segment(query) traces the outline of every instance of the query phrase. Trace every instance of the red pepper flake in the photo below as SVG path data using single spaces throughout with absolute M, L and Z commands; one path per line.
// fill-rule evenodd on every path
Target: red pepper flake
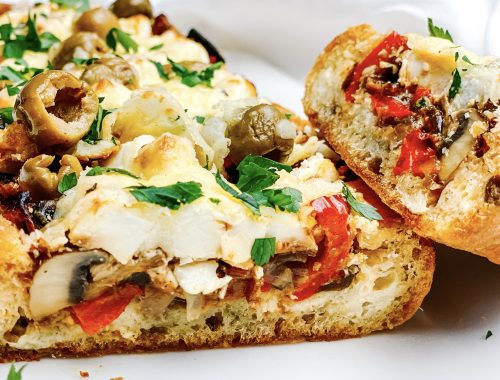
M 399 175 L 408 172 L 419 177 L 423 177 L 437 173 L 437 168 L 436 149 L 431 134 L 423 132 L 420 130 L 413 130 L 407 134 L 403 141 L 400 156 L 393 170 L 393 175 Z
M 84 378 L 88 378 L 89 376 L 89 372 L 85 371 L 80 371 L 79 374 L 80 372 L 80 377 Z
M 377 66 L 393 52 L 402 47 L 403 50 L 408 50 L 407 41 L 406 37 L 400 35 L 396 32 L 392 31 L 360 62 L 354 69 L 352 73 L 352 79 L 345 92 L 345 99 L 349 102 L 354 102 L 354 95 L 360 86 L 363 72 L 366 68 L 374 65 Z
M 325 231 L 325 237 L 320 247 L 316 256 L 308 261 L 308 274 L 307 279 L 296 287 L 294 295 L 298 301 L 303 300 L 312 296 L 326 283 L 331 280 L 336 276 L 343 261 L 347 256 L 352 246 L 353 238 L 349 230 L 348 220 L 350 209 L 344 197 L 340 195 L 335 195 L 328 197 L 321 197 L 310 202 L 316 212 L 316 219 L 318 223 Z
M 133 299 L 144 294 L 144 290 L 140 287 L 133 284 L 125 284 L 125 285 L 104 294 L 94 299 L 83 302 L 70 308 L 73 318 L 82 328 L 88 335 L 95 335 L 119 317 Z

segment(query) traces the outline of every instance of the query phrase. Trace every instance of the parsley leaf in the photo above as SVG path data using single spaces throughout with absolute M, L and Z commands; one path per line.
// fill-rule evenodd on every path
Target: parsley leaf
M 16 368 L 13 363 L 11 366 L 9 372 L 7 376 L 7 380 L 21 380 L 22 378 L 22 371 L 25 369 L 26 365 L 21 366 L 18 370 Z
M 241 200 L 255 215 L 260 215 L 260 210 L 259 212 L 260 205 L 258 201 L 251 195 L 246 193 L 240 193 L 228 184 L 222 177 L 219 171 L 215 175 L 216 181 L 224 190 L 236 198 Z
M 262 266 L 269 262 L 271 257 L 275 255 L 276 238 L 272 237 L 273 238 L 257 238 L 254 242 L 251 251 L 251 257 L 257 265 Z
M 196 116 L 195 119 L 198 122 L 196 123 L 202 124 L 204 123 L 206 118 L 203 116 Z
M 430 18 L 427 19 L 428 23 L 428 29 L 430 36 L 436 37 L 448 40 L 452 42 L 454 42 L 452 37 L 448 30 L 446 30 L 443 28 L 434 25 L 433 20 Z
M 50 0 L 50 2 L 56 4 L 60 6 L 63 6 L 77 10 L 79 12 L 83 12 L 89 9 L 90 7 L 89 0 Z
M 81 66 L 87 66 L 92 64 L 99 60 L 99 58 L 82 59 L 80 58 L 73 58 L 72 61 L 74 63 Z
M 101 105 L 99 105 L 99 109 L 96 118 L 92 124 L 90 128 L 88 133 L 84 136 L 82 140 L 87 143 L 93 145 L 97 144 L 97 142 L 101 140 L 100 135 L 103 120 L 106 116 L 112 112 L 111 110 L 107 110 L 103 109 Z M 105 98 L 100 98 L 100 104 Z
M 452 82 L 449 89 L 448 93 L 448 97 L 450 101 L 451 100 L 457 95 L 461 86 L 461 77 L 459 72 L 458 69 L 454 69 L 452 73 L 453 77 L 452 78 Z
M 211 65 L 205 69 L 201 71 L 193 71 L 180 64 L 175 62 L 169 58 L 167 58 L 171 66 L 174 73 L 181 78 L 181 83 L 182 83 L 190 87 L 193 87 L 200 84 L 206 85 L 207 87 L 211 87 L 211 81 L 214 75 L 214 72 L 222 67 L 223 62 L 217 62 Z
M 210 197 L 209 200 L 211 202 L 217 205 L 221 202 L 221 200 L 217 198 Z
M 143 186 L 132 187 L 130 192 L 138 201 L 156 204 L 174 210 L 179 209 L 182 204 L 187 204 L 192 202 L 199 198 L 203 195 L 200 183 L 191 181 L 189 182 L 178 182 L 173 185 L 163 187 Z
M 150 48 L 149 47 L 149 51 L 153 51 L 161 49 L 164 45 L 165 44 L 161 43 L 160 44 L 153 46 Z
M 465 55 L 460 58 L 465 62 L 471 65 L 476 65 L 472 62 L 471 62 L 469 58 Z
M 0 37 L 2 41 L 9 41 L 14 30 L 12 24 L 3 24 L 1 25 L 0 26 Z
M 0 108 L 0 118 L 1 122 L 0 125 L 0 129 L 4 129 L 6 125 L 13 123 L 13 112 L 14 108 L 12 107 L 7 107 L 3 108 Z
M 26 80 L 25 79 L 21 72 L 15 70 L 10 67 L 4 66 L 0 66 L 0 80 L 8 80 L 13 82 L 14 83 L 15 83 Z
M 138 179 L 139 177 L 135 175 L 124 169 L 107 167 L 96 166 L 89 170 L 86 174 L 86 176 L 97 176 L 102 175 L 106 173 L 115 173 L 125 175 L 133 178 Z
M 165 71 L 164 67 L 161 63 L 156 61 L 150 60 L 150 62 L 154 64 L 159 75 L 161 79 L 168 80 L 169 78 L 168 73 Z
M 377 212 L 376 208 L 368 204 L 357 201 L 354 196 L 346 185 L 344 184 L 342 189 L 342 193 L 350 207 L 359 214 L 364 217 L 370 220 L 383 220 L 382 216 Z
M 289 113 L 285 113 L 284 115 L 286 119 L 290 120 L 292 116 L 293 115 Z
M 492 335 L 493 337 L 493 334 L 491 330 L 488 330 L 485 336 L 485 340 L 488 340 Z
M 73 173 L 75 172 L 64 175 L 61 181 L 59 182 L 58 187 L 58 192 L 62 194 L 68 190 L 76 186 L 78 181 L 76 173 Z
M 284 170 L 289 172 L 293 169 L 289 166 L 260 156 L 253 156 L 249 155 L 244 158 L 237 167 L 239 174 L 239 178 L 236 185 L 242 192 L 255 192 L 260 191 L 274 184 L 279 178 L 279 176 L 276 172 L 280 170 Z
M 125 32 L 118 28 L 112 28 L 108 33 L 106 37 L 106 42 L 109 47 L 114 51 L 116 51 L 118 43 L 121 44 L 127 53 L 131 51 L 136 52 L 138 51 L 138 45 L 132 38 L 129 34 Z
M 428 99 L 424 96 L 423 96 L 415 103 L 415 107 L 418 109 L 424 108 L 428 106 Z
M 296 189 L 288 187 L 278 189 L 269 189 L 263 190 L 262 194 L 266 199 L 266 206 L 273 207 L 278 207 L 281 211 L 285 211 L 295 213 L 299 211 L 302 200 L 302 195 L 300 191 Z

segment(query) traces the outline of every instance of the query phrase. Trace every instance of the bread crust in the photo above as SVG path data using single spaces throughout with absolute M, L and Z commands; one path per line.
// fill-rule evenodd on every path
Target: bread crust
M 351 121 L 345 110 L 350 108 L 353 104 L 334 101 L 333 96 L 319 105 L 317 86 L 321 80 L 321 75 L 329 69 L 345 79 L 355 63 L 359 62 L 370 52 L 383 36 L 378 33 L 369 25 L 360 25 L 351 28 L 331 41 L 317 59 L 306 80 L 306 89 L 303 101 L 305 111 L 312 124 L 320 129 L 328 142 L 352 170 L 364 180 L 380 197 L 388 205 L 403 216 L 405 223 L 419 235 L 449 246 L 483 256 L 500 265 L 500 207 L 483 201 L 478 203 L 465 215 L 455 215 L 453 209 L 445 210 L 432 208 L 427 212 L 420 214 L 413 213 L 405 205 L 390 180 L 383 175 L 375 173 L 369 168 L 364 155 L 353 151 L 350 143 L 339 138 L 339 130 L 348 127 Z M 477 170 L 486 174 L 482 176 L 481 190 L 484 194 L 484 185 L 491 176 L 498 175 L 499 168 L 494 173 L 481 158 L 470 162 L 466 159 L 460 165 L 457 171 Z M 500 154 L 497 143 L 498 139 L 494 138 L 494 145 L 490 145 L 492 156 Z M 324 103 L 329 101 L 331 109 L 337 108 L 342 110 L 335 117 L 326 107 Z M 341 87 L 330 90 L 334 92 L 343 96 Z

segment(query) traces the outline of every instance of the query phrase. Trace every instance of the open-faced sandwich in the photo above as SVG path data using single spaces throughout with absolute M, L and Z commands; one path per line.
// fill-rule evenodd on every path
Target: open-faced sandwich
M 394 31 L 384 36 L 365 24 L 352 28 L 332 41 L 318 58 L 308 77 L 304 102 L 306 112 L 313 124 L 320 129 L 328 141 L 348 165 L 374 189 L 384 202 L 403 215 L 407 224 L 420 234 L 447 245 L 481 255 L 496 263 L 500 263 L 500 125 L 498 121 L 500 113 L 500 59 L 493 57 L 481 57 L 455 44 L 448 32 L 436 26 L 429 19 L 430 38 L 412 34 L 401 35 Z
M 118 1 L 111 8 L 77 9 L 50 3 L 10 10 L 0 17 L 3 58 L 0 67 L 2 78 L 0 148 L 0 213 L 0 361 L 36 359 L 45 356 L 86 356 L 107 353 L 152 351 L 350 337 L 395 327 L 413 316 L 430 287 L 434 266 L 434 249 L 428 241 L 415 235 L 359 179 L 344 183 L 335 165 L 335 155 L 308 124 L 281 107 L 257 96 L 253 84 L 227 70 L 221 56 L 197 31 L 184 38 L 163 14 L 153 19 L 148 1 Z

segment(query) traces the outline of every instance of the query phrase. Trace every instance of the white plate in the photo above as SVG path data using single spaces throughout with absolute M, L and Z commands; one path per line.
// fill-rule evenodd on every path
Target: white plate
M 80 379 L 79 370 L 88 371 L 91 379 L 107 380 L 116 377 L 122 377 L 126 380 L 153 379 L 252 379 L 349 379 L 353 378 L 376 379 L 498 379 L 500 372 L 500 268 L 479 257 L 438 246 L 437 269 L 433 287 L 422 308 L 411 321 L 396 330 L 374 334 L 363 338 L 332 342 L 195 351 L 175 353 L 116 356 L 76 360 L 45 360 L 35 363 L 29 363 L 24 373 L 23 380 Z M 307 62 L 312 62 L 320 48 L 311 56 L 304 58 L 299 40 L 286 46 L 296 50 L 297 65 L 285 72 L 256 57 L 254 49 L 245 50 L 225 49 L 224 53 L 231 70 L 243 73 L 255 83 L 261 94 L 300 113 L 303 83 L 296 79 L 304 76 Z M 224 18 L 203 2 L 186 0 L 182 2 L 168 2 L 166 6 L 172 5 L 170 16 L 173 22 L 182 25 L 196 25 L 201 30 L 224 30 Z M 232 4 L 233 16 L 242 18 L 241 25 L 256 21 L 246 12 L 236 12 L 240 8 Z M 260 54 L 279 64 L 283 46 L 276 44 L 276 57 Z M 283 30 L 289 26 L 287 17 L 274 22 Z M 8 366 L 4 365 L 0 367 L 0 379 L 6 379 Z M 314 31 L 314 24 L 303 23 L 300 27 L 307 27 L 311 35 Z M 265 8 L 268 3 L 254 0 L 255 6 Z M 495 334 L 486 341 L 485 336 L 489 329 Z M 302 1 L 301 6 L 306 14 L 309 10 Z M 300 2 L 294 1 L 293 5 L 296 12 Z M 316 7 L 325 2 L 315 1 Z M 256 36 L 247 35 L 250 40 Z M 332 34 L 339 31 L 337 26 Z

